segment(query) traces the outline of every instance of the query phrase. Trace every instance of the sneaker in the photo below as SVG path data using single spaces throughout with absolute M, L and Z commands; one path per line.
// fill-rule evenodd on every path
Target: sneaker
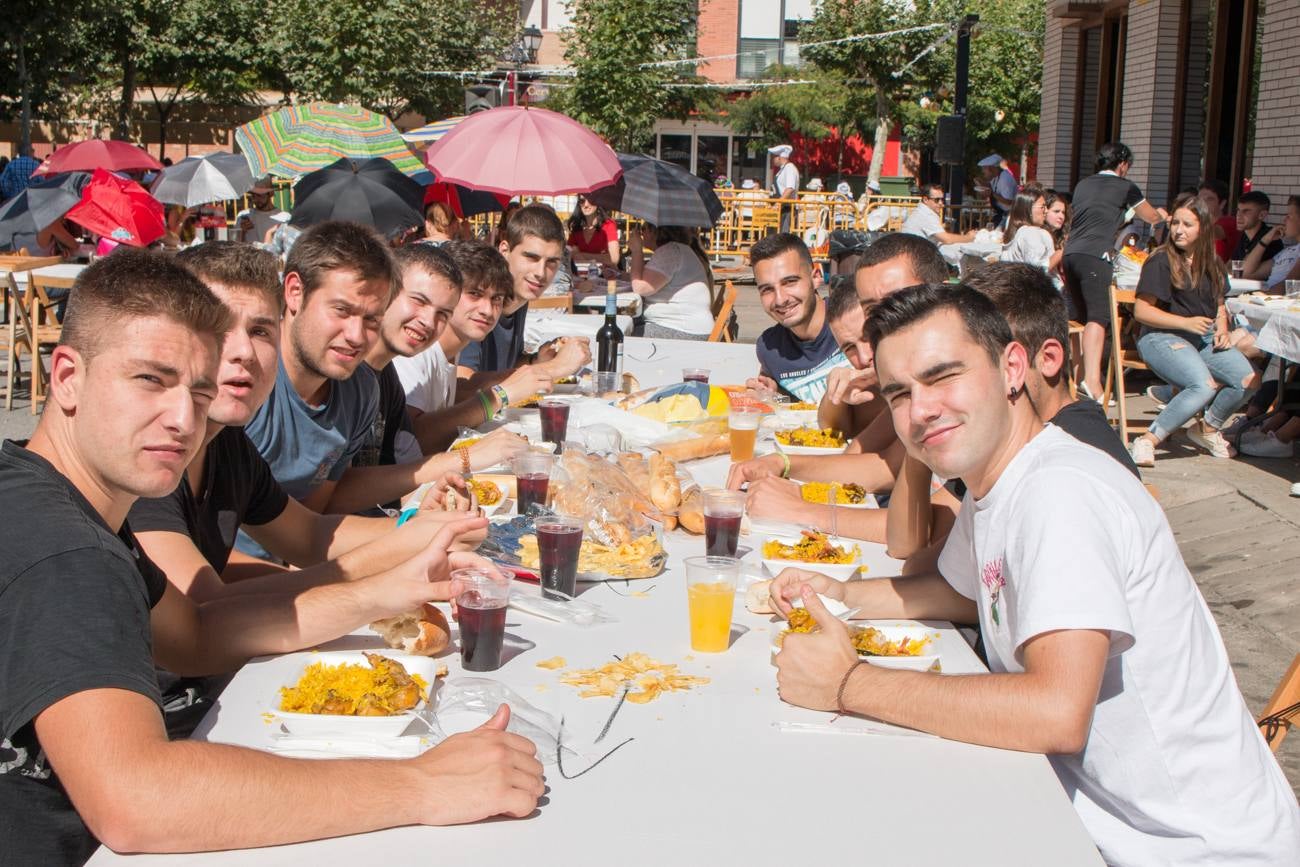
M 1145 392 L 1148 397 L 1155 403 L 1157 410 L 1163 411 L 1173 396 L 1173 387 L 1167 384 L 1162 384 L 1148 387 Z
M 1212 457 L 1224 459 L 1234 457 L 1236 452 L 1219 431 L 1213 430 L 1207 430 L 1203 431 L 1194 426 L 1186 431 L 1188 437 L 1194 444 L 1208 452 Z
M 1100 403 L 1100 398 L 1096 397 L 1084 381 L 1078 381 L 1077 388 L 1078 393 L 1095 402 Z M 1107 406 L 1112 407 L 1116 406 L 1116 400 L 1112 398 L 1107 402 Z
M 1150 468 L 1155 466 L 1155 460 L 1154 445 L 1150 440 L 1142 436 L 1135 438 L 1130 447 L 1132 459 L 1137 466 Z
M 1292 443 L 1285 443 L 1278 439 L 1272 431 L 1260 436 L 1251 438 L 1243 437 L 1240 450 L 1247 455 L 1265 458 L 1282 458 L 1291 457 L 1294 452 Z
M 1265 441 L 1275 436 L 1272 432 L 1265 432 L 1256 427 L 1244 430 L 1239 437 L 1239 442 L 1242 447 L 1249 443 L 1259 443 Z M 1226 436 L 1230 435 L 1228 428 L 1220 432 Z
M 1291 485 L 1290 494 L 1294 497 L 1300 497 L 1300 482 L 1296 482 Z

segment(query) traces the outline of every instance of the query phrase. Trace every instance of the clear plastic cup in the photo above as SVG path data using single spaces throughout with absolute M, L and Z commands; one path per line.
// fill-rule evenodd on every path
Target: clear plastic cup
M 705 528 L 706 556 L 736 557 L 738 548 L 741 521 L 744 513 L 745 503 L 745 496 L 744 492 L 721 489 L 709 489 L 704 492 L 703 501 L 703 509 Z
M 688 557 L 685 562 L 690 629 L 691 649 L 701 652 L 722 652 L 728 649 L 730 641 L 730 631 L 736 587 L 740 570 L 740 562 L 736 557 Z
M 730 448 L 732 462 L 740 462 L 753 458 L 758 429 L 763 413 L 755 407 L 732 408 L 729 414 Z
M 509 580 L 486 570 L 470 568 L 452 571 L 453 585 L 457 587 L 457 613 L 460 636 L 462 667 L 467 671 L 494 671 L 500 667 L 510 586 Z
M 682 382 L 696 382 L 708 384 L 710 380 L 710 370 L 697 368 L 684 368 L 682 371 Z

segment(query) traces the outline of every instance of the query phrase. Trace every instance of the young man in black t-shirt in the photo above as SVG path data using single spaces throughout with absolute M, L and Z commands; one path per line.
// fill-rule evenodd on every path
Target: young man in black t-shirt
M 777 233 L 761 240 L 749 252 L 760 302 L 775 324 L 760 335 L 755 347 L 761 374 L 750 383 L 756 387 L 777 388 L 803 402 L 819 403 L 826 390 L 827 376 L 833 368 L 849 366 L 829 326 L 825 303 L 813 285 L 811 254 L 799 236 L 789 233 Z
M 276 586 L 301 588 L 373 574 L 399 564 L 426 544 L 439 525 L 454 516 L 429 511 L 397 532 L 391 519 L 318 514 L 289 497 L 272 475 L 270 467 L 244 433 L 243 426 L 266 400 L 275 381 L 280 333 L 280 287 L 275 257 L 250 246 L 231 242 L 212 242 L 185 250 L 177 256 L 232 312 L 235 321 L 223 344 L 216 399 L 211 404 L 202 447 L 191 462 L 181 483 L 164 497 L 137 499 L 129 517 L 144 549 L 180 591 L 202 602 L 231 592 L 231 582 L 281 571 L 269 562 L 232 552 L 237 532 L 242 526 L 259 544 L 276 557 L 303 570 L 284 575 Z M 245 593 L 259 584 L 239 588 Z
M 1029 361 L 1024 387 L 1040 419 L 1061 428 L 1075 438 L 1106 453 L 1135 475 L 1139 475 L 1137 467 L 1121 439 L 1110 425 L 1105 413 L 1096 401 L 1076 399 L 1070 395 L 1068 372 L 1068 317 L 1063 299 L 1042 269 L 1020 263 L 994 263 L 972 271 L 964 279 L 965 283 L 990 298 L 1007 321 L 1015 340 L 1025 346 Z
M 125 248 L 80 274 L 50 366 L 49 403 L 30 442 L 0 447 L 0 500 L 9 521 L 0 539 L 0 730 L 0 829 L 7 863 L 81 865 L 100 841 L 120 852 L 186 852 L 266 846 L 406 824 L 465 822 L 500 814 L 528 816 L 544 788 L 533 744 L 503 731 L 509 714 L 503 707 L 485 728 L 443 743 L 416 759 L 398 762 L 306 762 L 224 745 L 168 740 L 153 663 L 197 675 L 230 670 L 252 656 L 314 644 L 326 638 L 316 623 L 331 610 L 350 605 L 359 622 L 406 611 L 448 589 L 449 569 L 472 558 L 446 553 L 458 531 L 482 525 L 480 520 L 449 525 L 404 572 L 305 593 L 244 596 L 200 606 L 180 594 L 139 551 L 125 519 L 135 498 L 171 492 L 203 441 L 207 411 L 217 394 L 219 348 L 231 314 L 191 273 L 164 255 Z
M 1236 245 L 1230 259 L 1244 262 L 1254 249 L 1264 243 L 1264 248 L 1261 255 L 1257 260 L 1261 267 L 1257 268 L 1256 273 L 1240 275 L 1249 279 L 1263 279 L 1267 277 L 1271 260 L 1284 246 L 1280 239 L 1265 243 L 1263 239 L 1270 233 L 1270 226 L 1266 223 L 1272 202 L 1263 191 L 1253 190 L 1241 195 L 1235 216 L 1238 233 Z

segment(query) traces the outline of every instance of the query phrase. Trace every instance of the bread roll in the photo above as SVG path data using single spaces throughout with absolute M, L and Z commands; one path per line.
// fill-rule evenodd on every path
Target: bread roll
M 419 655 L 435 656 L 447 647 L 450 639 L 450 627 L 441 610 L 431 603 L 425 603 L 420 610 L 376 621 L 370 624 L 370 628 L 381 636 L 388 647 Z
M 745 603 L 747 609 L 751 612 L 757 614 L 772 614 L 777 613 L 771 604 L 770 593 L 771 580 L 763 580 L 750 585 L 746 592 Z
M 698 487 L 691 487 L 683 496 L 682 502 L 678 512 L 678 519 L 682 528 L 693 534 L 704 534 L 703 495 L 702 489 Z

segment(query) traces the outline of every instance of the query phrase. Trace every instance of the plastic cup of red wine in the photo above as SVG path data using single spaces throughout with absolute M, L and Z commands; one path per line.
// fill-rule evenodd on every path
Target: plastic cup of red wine
M 462 668 L 467 671 L 484 672 L 500 668 L 510 584 L 509 580 L 486 570 L 469 568 L 452 571 L 451 577 L 457 592 L 456 598 L 461 650 Z
M 741 522 L 745 506 L 745 494 L 741 492 L 717 489 L 704 492 L 704 511 L 706 556 L 735 557 L 738 549 Z
M 541 590 L 544 598 L 561 600 L 570 599 L 576 595 L 576 579 L 580 548 L 583 536 L 583 523 L 580 519 L 565 517 L 538 518 L 535 526 L 539 549 Z
M 538 404 L 541 426 L 542 440 L 556 444 L 557 452 L 561 450 L 566 437 L 570 406 L 568 402 L 552 399 L 543 399 Z
M 534 503 L 545 508 L 547 501 L 550 475 L 555 459 L 553 455 L 533 452 L 525 452 L 512 459 L 511 468 L 516 477 L 516 497 L 518 515 L 528 515 L 529 506 Z
M 683 382 L 695 382 L 708 384 L 710 380 L 710 370 L 706 369 L 690 368 L 684 368 L 682 371 L 682 378 Z

